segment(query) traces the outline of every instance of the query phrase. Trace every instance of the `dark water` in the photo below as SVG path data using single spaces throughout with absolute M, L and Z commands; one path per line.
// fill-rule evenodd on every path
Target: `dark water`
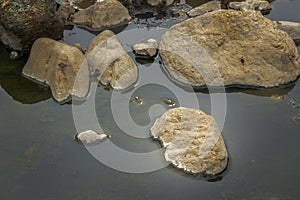
M 9 200 L 23 199 L 30 200 L 81 200 L 150 199 L 300 199 L 300 173 L 299 169 L 300 163 L 300 122 L 292 119 L 296 116 L 300 116 L 300 109 L 295 106 L 300 100 L 300 81 L 280 89 L 266 91 L 244 90 L 228 90 L 226 103 L 227 109 L 225 124 L 222 133 L 227 146 L 230 157 L 229 165 L 225 172 L 221 174 L 218 181 L 212 182 L 182 174 L 170 166 L 154 172 L 138 174 L 124 173 L 110 168 L 95 159 L 84 147 L 73 140 L 76 131 L 73 118 L 71 105 L 58 105 L 51 97 L 49 90 L 19 76 L 26 59 L 15 62 L 9 61 L 7 52 L 1 47 L 0 52 L 0 136 L 0 199 Z M 153 104 L 159 104 L 165 109 L 169 108 L 160 99 L 165 98 L 172 98 L 177 102 L 177 106 L 185 104 L 194 98 L 193 93 L 186 95 L 186 103 L 175 98 L 176 94 L 182 92 L 181 88 L 171 84 L 163 73 L 156 60 L 154 65 L 150 63 L 139 66 L 140 79 L 131 97 L 140 96 L 145 104 L 139 105 L 133 102 L 128 107 L 130 114 L 135 123 L 141 126 L 147 125 L 150 121 L 148 110 Z M 140 139 L 128 136 L 117 126 L 111 107 L 122 110 L 112 101 L 113 93 L 100 87 L 96 91 L 96 110 L 99 121 L 103 129 L 112 135 L 111 140 L 120 147 L 133 152 L 147 152 L 160 148 L 157 143 L 148 138 Z M 267 17 L 276 20 L 283 20 L 300 21 L 300 1 L 278 0 L 272 3 L 273 10 Z M 155 30 L 144 28 L 131 32 L 137 25 L 132 23 L 118 35 L 126 48 L 141 37 L 155 37 L 159 39 L 159 35 L 163 33 L 164 29 Z M 95 35 L 84 30 L 76 28 L 65 32 L 65 41 L 70 43 L 80 42 L 85 48 Z M 211 109 L 210 95 L 202 91 L 196 94 L 201 109 L 209 113 Z M 168 87 L 145 81 L 144 77 L 159 77 L 161 74 Z M 269 97 L 276 94 L 285 95 L 285 100 L 274 100 Z M 126 94 L 117 96 L 119 102 L 129 101 Z M 167 26 L 173 22 L 165 22 Z

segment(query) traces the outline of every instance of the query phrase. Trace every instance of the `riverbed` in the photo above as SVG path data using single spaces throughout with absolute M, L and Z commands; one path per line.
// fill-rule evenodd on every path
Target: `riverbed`
M 0 122 L 0 178 L 0 199 L 9 200 L 25 199 L 36 200 L 62 200 L 66 199 L 83 200 L 107 199 L 111 200 L 154 199 L 299 199 L 300 170 L 298 171 L 300 164 L 300 121 L 292 119 L 300 114 L 300 80 L 283 87 L 265 90 L 241 89 L 229 88 L 226 93 L 226 102 L 221 103 L 227 108 L 222 133 L 229 154 L 229 165 L 225 171 L 212 179 L 196 177 L 182 173 L 171 166 L 147 173 L 128 173 L 113 169 L 98 160 L 83 146 L 73 139 L 77 131 L 73 117 L 72 104 L 60 105 L 52 99 L 50 90 L 22 77 L 21 72 L 27 58 L 16 61 L 9 60 L 9 52 L 0 45 Z M 167 109 L 171 107 L 162 101 L 166 98 L 173 99 L 178 107 L 197 101 L 200 109 L 210 114 L 213 105 L 210 94 L 204 90 L 195 92 L 183 89 L 170 80 L 157 58 L 154 62 L 137 61 L 139 69 L 139 80 L 133 89 L 120 94 L 99 86 L 95 88 L 95 108 L 99 123 L 104 131 L 111 135 L 111 141 L 117 146 L 130 152 L 144 153 L 160 149 L 160 144 L 150 138 L 140 138 L 130 136 L 119 120 L 125 120 L 145 129 L 141 136 L 147 135 L 151 124 L 151 115 L 148 110 L 154 105 L 158 105 L 160 109 Z M 152 37 L 159 40 L 162 33 L 172 24 L 177 22 L 170 19 L 166 21 L 162 20 L 159 26 L 149 27 L 140 22 L 132 23 L 115 31 L 128 52 L 134 42 Z M 267 17 L 274 20 L 300 21 L 300 1 L 286 0 L 277 0 L 271 3 L 273 9 Z M 71 44 L 78 42 L 85 48 L 96 34 L 76 27 L 65 31 L 64 41 Z M 143 100 L 143 105 L 131 100 L 138 96 Z M 113 110 L 118 110 L 120 116 L 129 115 L 127 119 L 115 115 Z M 154 160 L 147 161 L 147 165 L 160 161 Z M 184 94 L 184 102 L 176 96 Z M 161 76 L 161 82 L 154 81 Z M 145 163 L 140 163 L 143 168 Z

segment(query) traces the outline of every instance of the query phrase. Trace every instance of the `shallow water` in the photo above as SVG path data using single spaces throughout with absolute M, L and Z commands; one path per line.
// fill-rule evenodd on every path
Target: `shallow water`
M 48 89 L 21 78 L 20 73 L 26 59 L 15 62 L 9 61 L 7 52 L 0 47 L 0 108 L 1 112 L 0 117 L 0 199 L 60 200 L 69 199 L 75 200 L 116 199 L 299 199 L 300 167 L 300 122 L 292 119 L 300 114 L 300 109 L 292 106 L 300 102 L 300 80 L 282 89 L 264 91 L 248 90 L 229 90 L 226 95 L 227 103 L 226 119 L 222 133 L 227 146 L 230 157 L 228 168 L 218 177 L 218 181 L 213 182 L 183 174 L 170 166 L 151 173 L 134 174 L 121 172 L 110 168 L 95 159 L 84 147 L 73 140 L 76 130 L 72 113 L 72 106 L 68 104 L 60 105 L 53 100 Z M 125 120 L 131 118 L 138 126 L 145 126 L 164 109 L 170 108 L 161 99 L 166 98 L 173 98 L 177 105 L 194 105 L 196 100 L 201 110 L 211 113 L 211 100 L 206 91 L 198 92 L 195 99 L 194 93 L 183 90 L 168 80 L 157 60 L 152 64 L 139 65 L 140 78 L 136 87 L 124 94 L 114 93 L 98 86 L 95 96 L 96 102 L 95 106 L 98 119 L 103 129 L 111 134 L 113 143 L 122 148 L 134 152 L 147 152 L 159 149 L 159 144 L 149 138 L 135 138 L 124 133 L 125 127 L 117 127 L 119 117 L 113 116 L 112 108 L 118 110 L 121 117 L 128 110 L 130 114 Z M 272 3 L 273 9 L 267 17 L 276 20 L 285 20 L 300 21 L 300 1 L 278 0 Z M 156 29 L 142 28 L 132 31 L 138 24 L 132 23 L 117 35 L 128 50 L 132 43 L 142 38 L 154 37 L 158 39 L 165 29 Z M 95 35 L 85 30 L 76 28 L 65 32 L 65 41 L 71 44 L 78 42 L 85 48 Z M 275 94 L 286 95 L 284 100 L 274 100 L 269 97 Z M 136 96 L 142 97 L 142 105 L 129 101 Z M 149 127 L 144 127 L 141 137 L 147 134 Z M 165 23 L 163 27 L 173 24 L 172 20 Z M 157 83 L 157 77 L 162 77 L 161 82 Z M 176 95 L 185 99 L 176 99 Z M 133 92 L 129 99 L 127 95 Z M 154 159 L 149 162 L 159 162 Z M 153 104 L 157 110 L 153 111 Z

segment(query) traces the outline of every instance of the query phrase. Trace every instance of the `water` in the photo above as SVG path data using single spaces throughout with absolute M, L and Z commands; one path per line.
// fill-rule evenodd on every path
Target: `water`
M 49 90 L 21 77 L 21 71 L 26 59 L 13 62 L 8 60 L 8 53 L 1 46 L 0 51 L 0 111 L 0 159 L 0 199 L 11 200 L 20 199 L 41 200 L 62 200 L 66 199 L 83 200 L 107 199 L 111 200 L 124 199 L 300 199 L 300 193 L 298 187 L 300 183 L 300 156 L 299 135 L 300 123 L 292 118 L 300 115 L 300 111 L 289 102 L 300 102 L 300 80 L 286 87 L 276 90 L 261 91 L 249 90 L 228 90 L 227 97 L 227 113 L 224 128 L 222 133 L 230 156 L 229 165 L 225 172 L 221 174 L 215 182 L 205 180 L 186 175 L 169 166 L 163 169 L 151 173 L 133 174 L 117 171 L 106 166 L 95 159 L 84 147 L 73 140 L 76 131 L 72 114 L 72 106 L 68 104 L 62 105 L 57 104 L 52 98 Z M 113 143 L 124 149 L 135 152 L 148 152 L 158 149 L 160 145 L 148 138 L 141 139 L 128 136 L 116 124 L 111 109 L 111 105 L 123 110 L 111 101 L 113 93 L 99 86 L 96 93 L 96 110 L 99 121 L 103 129 L 111 134 Z M 178 105 L 183 103 L 174 96 L 184 90 L 172 84 L 171 90 L 158 84 L 149 84 L 142 87 L 136 86 L 131 97 L 140 96 L 144 101 L 142 105 L 131 103 L 129 107 L 130 114 L 135 123 L 141 126 L 147 125 L 152 120 L 148 112 L 152 105 L 161 105 L 160 109 L 168 109 L 162 98 L 173 98 Z M 300 7 L 300 1 L 279 1 L 272 2 L 273 10 L 267 17 L 276 20 L 285 20 L 300 21 L 300 15 L 298 11 Z M 92 38 L 93 34 L 84 30 L 76 28 L 65 32 L 65 40 L 69 43 L 80 42 L 85 49 Z M 139 72 L 142 77 L 155 77 L 163 74 L 165 83 L 169 84 L 168 79 L 163 73 L 156 60 L 154 64 L 149 63 L 139 67 Z M 209 95 L 205 92 L 198 92 L 197 97 L 201 109 L 210 112 L 211 106 Z M 121 39 L 123 33 L 136 27 L 136 24 L 131 24 L 118 34 Z M 275 100 L 269 97 L 276 94 L 285 95 L 285 100 Z M 129 101 L 125 94 L 118 96 L 120 102 Z M 159 38 L 163 30 L 153 32 L 151 36 Z M 190 92 L 186 101 L 193 100 L 193 96 Z M 145 36 L 147 30 L 142 29 L 140 35 Z M 140 77 L 139 84 L 146 83 Z M 130 46 L 130 38 L 125 45 Z

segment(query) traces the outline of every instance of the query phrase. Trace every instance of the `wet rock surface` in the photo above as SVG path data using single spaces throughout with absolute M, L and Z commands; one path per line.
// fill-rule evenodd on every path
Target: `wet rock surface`
M 260 87 L 273 87 L 296 80 L 300 73 L 299 56 L 295 45 L 291 37 L 285 32 L 277 28 L 277 24 L 262 16 L 259 12 L 249 11 L 220 10 L 212 12 L 187 20 L 172 27 L 163 35 L 160 44 L 159 51 L 166 68 L 172 77 L 181 82 L 187 84 L 194 86 L 219 86 L 226 85 Z
M 90 69 L 95 75 L 97 77 L 101 84 L 110 86 L 114 89 L 119 90 L 126 89 L 137 81 L 138 71 L 137 67 L 135 63 L 125 51 L 112 31 L 107 30 L 102 32 L 92 40 L 86 52 L 86 55 Z
M 200 15 L 205 14 L 205 13 L 214 11 L 222 9 L 221 8 L 221 2 L 219 1 L 213 0 L 215 1 L 210 1 L 202 5 L 196 7 L 187 12 L 188 16 L 191 17 L 199 16 Z
M 120 2 L 116 0 L 108 0 L 106 1 L 96 2 L 96 3 L 89 7 L 83 10 L 81 10 L 75 13 L 73 17 L 72 21 L 75 25 L 89 29 L 95 31 L 101 31 L 105 29 L 112 28 L 122 25 L 127 24 L 131 19 L 127 9 Z
M 157 55 L 158 51 L 158 44 L 156 40 L 154 39 L 149 39 L 147 40 L 137 44 L 133 45 L 132 48 L 137 57 L 148 59 L 152 59 Z
M 63 23 L 60 17 L 56 12 L 56 5 L 55 1 L 49 0 L 33 0 L 29 1 L 13 0 L 4 0 L 0 2 L 0 36 L 2 43 L 12 49 L 25 52 L 29 52 L 31 47 L 36 39 L 43 37 L 48 37 L 54 39 L 58 39 L 62 38 L 63 34 Z
M 199 110 L 180 107 L 171 109 L 166 112 L 159 118 L 155 122 L 151 129 L 151 135 L 160 141 L 165 149 L 164 155 L 166 160 L 179 169 L 183 170 L 186 172 L 199 175 L 215 175 L 220 173 L 227 167 L 228 155 L 227 150 L 219 129 L 214 119 L 210 116 Z
M 39 38 L 34 44 L 32 48 L 30 56 L 23 70 L 23 74 L 24 76 L 50 86 L 54 98 L 57 102 L 63 103 L 69 100 L 72 96 L 76 97 L 83 98 L 87 95 L 89 88 L 89 76 L 88 67 L 83 53 L 75 47 L 50 39 L 46 38 Z

